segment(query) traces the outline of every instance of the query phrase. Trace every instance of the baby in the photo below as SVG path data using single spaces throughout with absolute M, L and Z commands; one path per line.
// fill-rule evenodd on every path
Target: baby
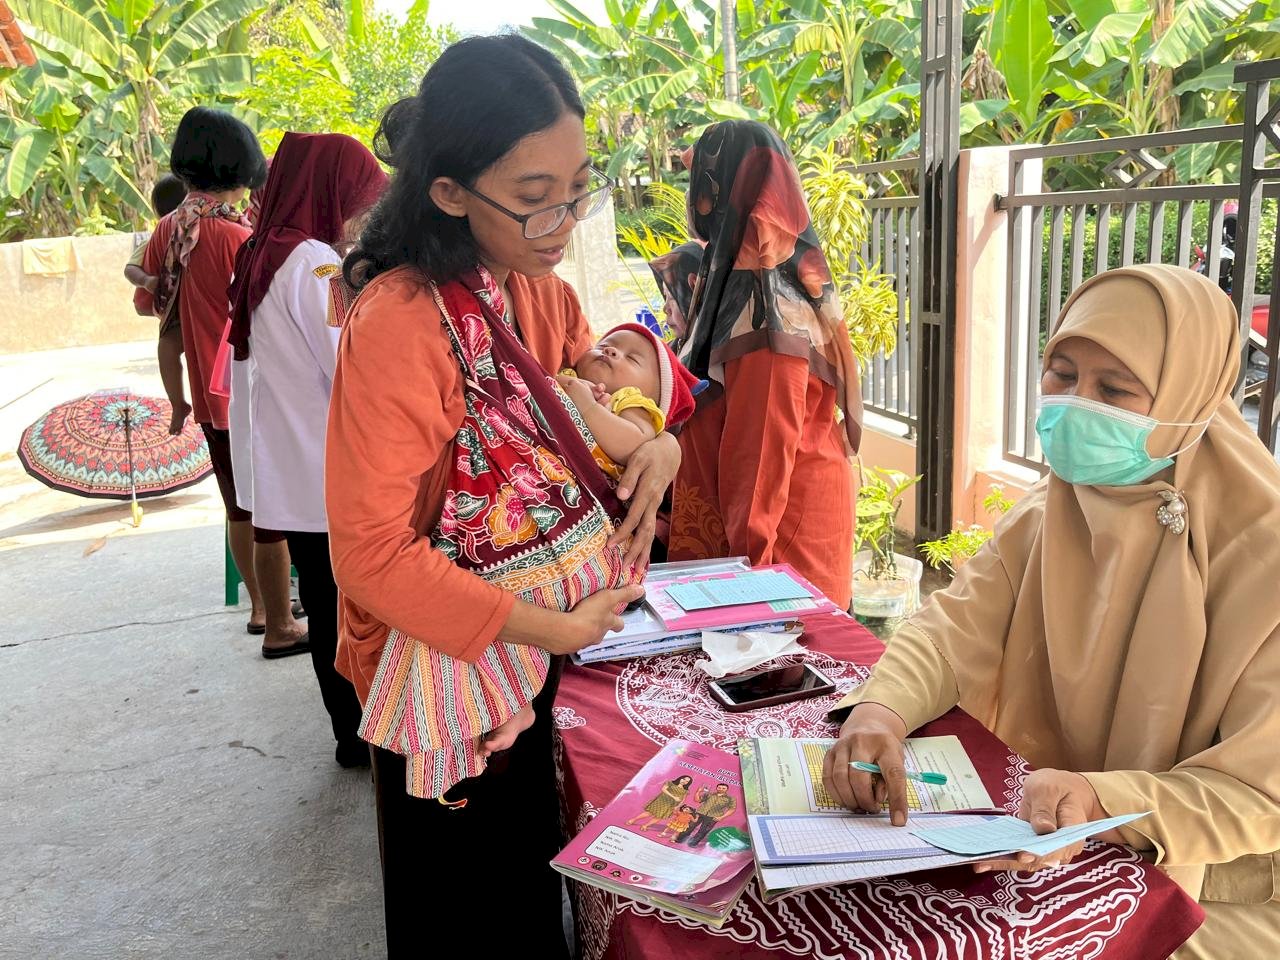
M 570 369 L 557 378 L 595 438 L 594 458 L 615 481 L 636 450 L 667 427 L 684 422 L 694 411 L 692 388 L 698 381 L 683 366 L 663 340 L 642 325 L 630 323 L 612 329 Z M 510 748 L 521 733 L 535 722 L 532 700 L 542 685 L 547 664 L 532 650 L 527 656 L 513 655 L 505 645 L 497 644 L 486 656 L 485 669 L 431 652 L 434 672 L 447 668 L 457 683 L 469 683 L 473 689 L 486 689 L 495 701 L 488 706 L 490 718 L 506 716 L 469 744 L 423 742 L 427 749 L 414 758 L 413 768 L 422 763 L 422 777 L 412 774 L 409 792 L 429 796 L 426 786 L 436 789 L 437 778 L 447 792 L 460 777 L 471 776 L 491 755 Z M 443 771 L 439 778 L 427 769 Z M 441 794 L 441 802 L 454 805 Z
M 668 427 L 685 422 L 695 409 L 692 391 L 699 381 L 677 359 L 671 348 L 646 326 L 627 322 L 612 329 L 569 370 L 562 371 L 558 381 L 578 409 L 597 442 L 596 458 L 606 472 L 616 481 L 635 450 Z
M 647 327 L 636 323 L 624 323 L 607 332 L 571 369 L 566 369 L 556 378 L 585 421 L 598 445 L 592 453 L 604 471 L 616 482 L 630 458 L 640 446 L 670 426 L 682 424 L 694 411 L 693 387 L 700 382 L 681 363 L 667 344 Z M 525 704 L 507 723 L 489 733 L 480 742 L 479 751 L 483 757 L 510 747 L 519 733 L 534 723 L 533 705 Z

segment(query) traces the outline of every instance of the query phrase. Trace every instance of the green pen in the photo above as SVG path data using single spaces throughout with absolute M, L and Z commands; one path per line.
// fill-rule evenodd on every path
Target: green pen
M 948 781 L 947 775 L 941 773 L 928 771 L 918 773 L 906 770 L 905 775 L 907 779 L 931 785 L 945 785 Z M 864 772 L 877 774 L 881 773 L 880 767 L 875 764 L 860 761 L 850 762 L 850 766 Z

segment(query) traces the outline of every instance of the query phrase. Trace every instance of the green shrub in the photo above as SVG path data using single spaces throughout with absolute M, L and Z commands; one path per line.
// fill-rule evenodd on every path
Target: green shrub
M 1256 265 L 1255 294 L 1268 295 L 1272 288 L 1278 203 L 1267 199 L 1263 204 L 1254 254 Z M 1045 210 L 1042 246 L 1040 309 L 1042 336 L 1047 330 L 1050 289 L 1052 208 Z M 1206 200 L 1193 204 L 1191 240 L 1186 251 L 1188 265 L 1193 265 L 1195 258 L 1193 246 L 1197 244 L 1208 253 L 1210 249 L 1209 227 L 1210 205 Z M 1136 207 L 1134 215 L 1134 263 L 1148 263 L 1152 203 L 1145 203 Z M 1165 263 L 1178 263 L 1178 204 L 1165 203 L 1160 260 Z M 1124 237 L 1124 210 L 1122 206 L 1112 208 L 1109 220 L 1106 269 L 1121 266 Z M 1096 251 L 1097 213 L 1090 208 L 1083 223 L 1084 239 L 1082 278 L 1087 278 L 1098 272 Z M 1064 301 L 1070 290 L 1072 232 L 1077 228 L 1069 208 L 1063 216 L 1061 295 Z

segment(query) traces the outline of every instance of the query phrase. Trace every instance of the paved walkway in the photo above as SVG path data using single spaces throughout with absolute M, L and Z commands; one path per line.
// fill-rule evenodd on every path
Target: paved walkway
M 344 771 L 334 763 L 332 738 L 307 657 L 267 663 L 244 628 L 248 610 L 222 607 L 222 509 L 212 480 L 147 506 L 140 529 L 127 525 L 127 506 L 51 492 L 26 476 L 13 453 L 22 428 L 51 405 L 95 389 L 123 385 L 162 396 L 151 343 L 0 357 L 0 719 L 5 759 L 0 781 L 0 957 L 4 960 L 108 960 L 185 957 L 341 960 L 384 956 L 375 828 L 368 771 Z

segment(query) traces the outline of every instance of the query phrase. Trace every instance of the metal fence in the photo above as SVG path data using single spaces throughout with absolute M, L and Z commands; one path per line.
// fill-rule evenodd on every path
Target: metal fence
M 912 158 L 848 167 L 850 171 L 864 178 L 869 188 L 865 204 L 870 220 L 867 238 L 859 253 L 866 264 L 893 279 L 897 293 L 897 348 L 889 358 L 880 353 L 870 361 L 861 383 L 864 406 L 878 415 L 902 423 L 913 437 L 918 426 L 917 398 L 913 389 L 914 359 L 910 321 L 912 294 L 916 277 L 912 238 L 920 235 L 920 199 L 909 191 L 918 173 L 919 159 Z
M 1008 211 L 1007 370 L 1005 388 L 1005 446 L 1007 459 L 1044 471 L 1044 464 L 1035 429 L 1042 352 L 1068 295 L 1085 280 L 1108 269 L 1139 263 L 1173 263 L 1187 268 L 1203 255 L 1201 267 L 1212 279 L 1220 276 L 1226 204 L 1241 199 L 1240 184 L 1195 184 L 1159 185 L 1178 151 L 1211 150 L 1222 144 L 1238 154 L 1246 131 L 1241 124 L 1188 129 L 1167 133 L 1045 146 L 1022 147 L 1011 150 L 1009 191 L 995 199 L 997 208 Z M 1035 180 L 1066 181 L 1064 166 L 1073 165 L 1101 173 L 1112 184 L 1092 189 L 1041 192 Z M 1256 245 L 1236 236 L 1237 250 L 1248 250 L 1269 278 L 1275 243 Z M 1236 303 L 1253 306 L 1253 275 L 1236 277 Z M 1280 184 L 1267 183 L 1265 197 L 1280 196 Z

